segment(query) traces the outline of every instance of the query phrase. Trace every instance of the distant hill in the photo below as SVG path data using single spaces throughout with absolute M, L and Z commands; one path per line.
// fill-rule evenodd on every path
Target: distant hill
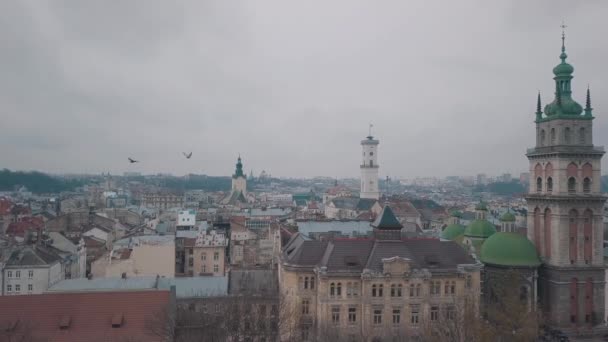
M 509 182 L 497 182 L 486 185 L 479 185 L 475 186 L 474 191 L 477 192 L 490 192 L 499 195 L 506 195 L 504 196 L 522 194 L 526 192 L 526 189 L 524 185 L 518 181 L 513 181 Z
M 30 191 L 34 193 L 55 193 L 63 191 L 69 191 L 83 185 L 82 181 L 75 179 L 66 179 L 59 177 L 53 176 L 40 172 L 34 171 L 30 172 L 18 171 L 13 171 L 6 169 L 2 169 L 0 172 L 0 191 L 11 191 L 16 190 L 17 187 L 25 186 Z

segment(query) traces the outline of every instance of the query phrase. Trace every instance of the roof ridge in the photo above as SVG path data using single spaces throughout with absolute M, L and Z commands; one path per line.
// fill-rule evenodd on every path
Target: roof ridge
M 368 253 L 366 263 L 364 269 L 368 269 L 372 267 L 370 267 L 371 260 L 372 258 L 370 257 L 374 255 L 379 241 L 378 240 L 374 240 L 374 242 L 369 254 Z

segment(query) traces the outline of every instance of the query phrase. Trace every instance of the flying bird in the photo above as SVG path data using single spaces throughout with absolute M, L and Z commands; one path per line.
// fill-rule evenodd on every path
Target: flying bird
M 188 154 L 184 152 L 182 152 L 184 156 L 188 159 L 190 159 L 192 155 L 192 152 L 188 153 Z
M 136 160 L 135 160 L 129 157 L 128 159 L 130 163 L 136 163 L 140 161 Z

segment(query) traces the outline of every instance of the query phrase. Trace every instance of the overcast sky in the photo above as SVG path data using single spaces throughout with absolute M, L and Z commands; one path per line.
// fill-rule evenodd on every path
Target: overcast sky
M 573 96 L 583 105 L 587 83 L 592 87 L 595 145 L 608 145 L 608 46 L 606 42 L 608 1 L 427 1 L 311 1 L 33 1 L 0 1 L 0 167 L 51 172 L 121 173 L 127 171 L 231 175 L 237 155 L 242 154 L 245 172 L 267 170 L 275 176 L 359 176 L 360 140 L 368 134 L 368 123 L 373 122 L 373 135 L 379 139 L 380 176 L 400 177 L 493 174 L 527 171 L 526 148 L 534 145 L 534 115 L 537 90 L 541 91 L 544 104 L 553 98 L 552 68 L 559 62 L 561 20 L 566 19 L 568 60 L 574 65 Z M 138 158 L 142 163 L 129 165 L 126 157 Z M 193 158 L 186 161 L 181 152 L 193 152 Z

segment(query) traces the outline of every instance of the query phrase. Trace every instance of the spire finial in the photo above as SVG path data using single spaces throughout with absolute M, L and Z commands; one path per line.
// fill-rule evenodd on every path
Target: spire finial
M 560 58 L 564 62 L 567 57 L 567 56 L 565 52 L 565 29 L 568 27 L 565 24 L 564 20 L 562 20 L 562 24 L 560 26 L 562 29 L 562 45 L 561 49 L 562 53 L 561 52 Z

